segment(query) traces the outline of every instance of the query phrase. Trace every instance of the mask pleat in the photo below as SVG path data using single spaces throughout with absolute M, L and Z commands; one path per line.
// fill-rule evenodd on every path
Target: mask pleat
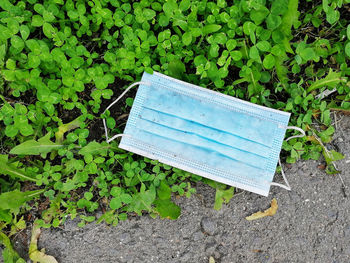
M 139 118 L 153 122 L 157 124 L 181 131 L 185 133 L 194 134 L 207 140 L 243 151 L 252 153 L 257 155 L 261 157 L 268 157 L 270 148 L 264 145 L 257 142 L 251 141 L 238 136 L 209 127 L 193 121 L 184 119 L 176 116 L 160 112 L 144 107 L 141 112 Z
M 175 140 L 180 143 L 191 145 L 195 147 L 200 147 L 205 149 L 208 151 L 214 151 L 220 153 L 220 154 L 239 162 L 241 162 L 253 167 L 260 169 L 264 168 L 265 163 L 266 165 L 267 158 L 231 147 L 205 138 L 194 133 L 186 132 L 179 130 L 167 127 L 167 126 L 157 124 L 151 121 L 143 120 L 141 119 L 138 123 L 138 128 L 158 136 L 162 136 L 171 140 Z
M 267 121 L 262 119 L 237 112 L 205 101 L 199 97 L 197 98 L 189 97 L 174 91 L 164 90 L 154 87 L 158 92 L 152 92 L 144 102 L 144 106 L 151 109 L 185 119 L 193 121 L 212 128 L 218 129 L 231 134 L 253 141 L 257 142 L 266 146 L 271 147 L 273 140 L 272 135 L 277 127 L 276 123 Z M 264 126 L 264 130 L 260 128 Z
M 267 180 L 264 176 L 266 173 L 262 168 L 253 166 L 243 162 L 234 159 L 226 155 L 214 150 L 189 143 L 185 143 L 182 141 L 175 140 L 171 138 L 168 138 L 162 135 L 157 134 L 141 129 L 137 129 L 139 130 L 135 131 L 136 138 L 141 138 L 146 139 L 149 144 L 153 145 L 158 144 L 157 148 L 161 149 L 165 147 L 167 150 L 174 153 L 174 159 L 179 155 L 191 162 L 191 160 L 195 162 L 202 162 L 211 167 L 219 169 L 219 170 L 228 171 L 234 175 L 243 176 L 252 180 Z

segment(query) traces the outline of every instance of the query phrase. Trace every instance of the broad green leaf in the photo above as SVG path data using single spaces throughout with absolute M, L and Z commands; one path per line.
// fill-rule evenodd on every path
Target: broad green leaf
M 347 27 L 347 37 L 349 41 L 350 39 L 350 23 Z
M 64 134 L 67 132 L 77 128 L 81 126 L 84 122 L 82 120 L 80 115 L 79 117 L 78 117 L 72 121 L 68 123 L 60 125 L 58 128 L 58 131 L 55 133 L 56 143 L 62 143 L 63 141 Z
M 234 61 L 238 61 L 242 59 L 243 55 L 242 55 L 241 51 L 235 50 L 237 51 L 232 51 L 231 50 L 230 55 Z
M 116 126 L 116 122 L 114 118 L 112 117 L 107 117 L 106 120 L 107 127 L 110 129 L 112 129 Z
M 159 188 L 157 190 L 158 198 L 161 200 L 167 200 L 171 198 L 171 188 L 163 181 L 161 181 Z
M 277 75 L 280 81 L 284 86 L 288 81 L 289 80 L 287 76 L 288 72 L 288 68 L 287 67 L 283 65 L 283 58 L 277 56 L 276 58 L 275 56 L 275 67 Z
M 12 3 L 9 2 L 9 0 L 1 0 L 0 3 L 0 7 L 4 10 L 11 12 L 13 12 L 15 7 Z
M 18 190 L 7 192 L 0 194 L 0 209 L 6 210 L 8 209 L 12 211 L 15 211 L 19 209 L 25 202 L 30 200 L 38 196 L 46 190 L 44 189 L 40 190 L 38 190 L 32 191 L 22 192 Z
M 40 27 L 42 26 L 44 22 L 43 18 L 39 15 L 34 15 L 33 14 L 32 19 L 31 25 L 35 27 Z
M 0 244 L 4 245 L 5 247 L 3 251 L 2 252 L 3 259 L 5 263 L 25 263 L 26 261 L 20 257 L 13 247 L 11 243 L 11 241 L 8 236 L 1 231 L 0 232 Z
M 345 157 L 344 155 L 334 150 L 331 150 L 330 153 L 331 159 L 332 161 L 336 161 L 344 159 Z
M 8 156 L 6 155 L 0 155 L 0 173 L 3 174 L 11 176 L 15 178 L 18 178 L 22 180 L 27 181 L 25 180 L 36 182 L 37 180 L 29 176 L 24 172 L 13 165 L 8 163 Z
M 232 51 L 231 50 L 235 49 L 235 48 L 237 45 L 237 41 L 233 39 L 229 39 L 226 43 L 226 47 L 228 51 Z
M 227 189 L 216 188 L 216 193 L 215 200 L 214 209 L 219 210 L 222 208 L 222 204 L 225 203 L 227 204 L 230 201 L 234 194 L 234 188 L 232 187 L 230 187 Z
M 264 67 L 267 69 L 272 69 L 274 67 L 275 63 L 275 57 L 271 54 L 269 54 L 264 58 L 263 63 Z
M 307 90 L 307 92 L 311 92 L 312 91 L 320 88 L 325 87 L 335 88 L 337 84 L 341 81 L 341 72 L 334 72 L 331 68 L 328 74 L 325 78 L 317 80 L 312 83 Z
M 345 156 L 340 153 L 333 150 L 330 151 L 328 150 L 324 147 L 322 152 L 327 164 L 326 173 L 331 174 L 336 174 L 340 173 L 340 171 L 336 169 L 336 168 L 333 162 L 335 161 L 342 160 Z
M 104 146 L 99 143 L 95 142 L 97 141 L 92 141 L 87 145 L 82 148 L 78 153 L 82 155 L 86 155 L 89 154 L 94 155 L 101 154 L 105 155 L 107 152 L 107 148 L 108 150 L 109 146 Z
M 266 41 L 259 41 L 256 45 L 258 49 L 264 52 L 266 52 L 270 51 L 271 47 L 271 46 L 270 42 Z
M 49 102 L 46 102 L 43 107 L 43 108 L 45 111 L 49 116 L 53 116 L 55 112 L 56 109 L 55 108 L 53 104 Z
M 209 51 L 210 56 L 213 57 L 218 57 L 219 53 L 219 49 L 220 49 L 219 45 L 214 43 L 214 44 L 211 45 Z
M 0 221 L 2 221 L 8 224 L 11 223 L 11 222 L 13 218 L 12 217 L 12 213 L 8 210 L 4 210 L 0 209 Z
M 192 40 L 192 36 L 191 32 L 185 32 L 182 37 L 182 42 L 185 43 L 183 44 L 187 46 L 191 44 Z
M 55 20 L 55 16 L 52 14 L 53 13 L 47 10 L 44 10 L 43 13 L 43 19 L 47 22 L 52 22 Z
M 11 42 L 12 46 L 18 50 L 21 51 L 24 47 L 25 45 L 23 40 L 19 36 L 15 35 L 13 37 L 12 35 Z
M 203 65 L 205 65 L 207 62 L 207 60 L 205 56 L 203 55 L 199 55 L 194 58 L 194 63 L 196 67 Z
M 294 52 L 292 48 L 288 39 L 288 38 L 285 37 L 283 40 L 283 44 L 286 52 L 288 52 L 292 54 L 294 54 Z
M 338 21 L 340 17 L 340 13 L 339 11 L 334 9 L 331 6 L 326 13 L 326 20 L 331 24 L 333 24 Z
M 143 16 L 147 19 L 145 20 L 150 20 L 154 18 L 156 16 L 156 12 L 153 10 L 148 8 L 144 8 L 143 11 Z
M 7 127 L 6 125 L 5 131 L 5 135 L 11 138 L 12 138 L 17 135 L 19 130 L 18 129 L 18 128 L 13 125 L 8 125 Z
M 135 194 L 132 201 L 128 207 L 128 211 L 133 212 L 131 211 L 136 212 L 139 216 L 143 210 L 151 212 L 152 211 L 152 207 L 151 206 L 155 199 L 156 195 L 156 193 L 154 187 L 149 189 L 145 191 L 145 187 L 142 183 L 140 192 Z
M 234 187 L 231 187 L 227 188 L 228 186 L 224 184 L 214 181 L 209 179 L 203 178 L 202 182 L 207 184 L 216 190 L 215 202 L 214 207 L 216 210 L 220 210 L 222 206 L 223 203 L 228 203 L 233 196 L 234 192 Z
M 271 30 L 273 30 L 277 28 L 282 22 L 282 20 L 280 16 L 272 14 L 270 14 L 267 18 L 266 20 L 267 28 Z
M 121 195 L 122 191 L 122 189 L 120 187 L 116 186 L 115 186 L 111 188 L 110 194 L 114 197 L 119 197 Z
M 312 48 L 305 48 L 300 51 L 300 56 L 306 61 L 313 60 L 316 54 L 315 53 L 314 49 Z
M 288 0 L 279 0 L 277 1 L 273 1 L 271 7 L 271 13 L 275 15 L 282 15 L 286 13 L 288 9 Z
M 31 125 L 27 122 L 24 124 L 19 127 L 18 126 L 20 133 L 24 136 L 29 136 L 35 133 L 34 132 L 34 131 Z
M 180 3 L 179 8 L 181 11 L 185 11 L 189 9 L 191 4 L 191 0 L 182 0 Z
M 115 197 L 113 198 L 112 198 L 109 204 L 110 208 L 115 210 L 121 208 L 122 206 L 122 202 L 120 197 Z
M 348 57 L 350 57 L 350 42 L 348 42 L 345 46 L 345 52 Z
M 159 16 L 159 22 L 158 22 L 161 27 L 165 27 L 168 26 L 169 22 L 169 17 L 166 16 L 162 14 Z
M 39 44 L 37 40 L 33 39 L 28 39 L 30 40 L 26 40 L 26 42 L 25 42 L 29 49 L 35 54 L 39 54 L 41 53 L 41 49 Z
M 253 23 L 249 21 L 248 21 L 244 23 L 243 26 L 243 32 L 247 35 L 252 35 L 250 34 L 254 33 L 255 29 L 256 29 L 256 25 Z
M 78 19 L 79 17 L 79 13 L 74 10 L 69 10 L 67 13 L 67 14 L 69 17 L 69 18 L 73 20 L 73 21 Z
M 41 61 L 39 57 L 40 56 L 38 56 L 33 53 L 29 53 L 28 56 L 28 64 L 27 62 L 28 67 L 33 68 L 33 69 L 36 68 L 40 65 Z
M 8 21 L 7 24 L 7 28 L 10 29 L 11 33 L 13 34 L 17 34 L 19 31 L 19 24 L 17 20 L 16 19 L 12 19 Z
M 6 53 L 7 53 L 6 48 L 7 50 L 6 46 L 8 46 L 4 44 L 0 44 L 0 61 L 4 60 Z
M 284 42 L 283 41 L 285 38 L 284 34 L 279 30 L 277 29 L 278 30 L 274 30 L 272 33 L 272 40 L 276 43 L 280 44 Z
M 249 56 L 250 58 L 255 60 L 260 61 L 259 51 L 258 50 L 256 46 L 252 46 L 249 50 Z
M 112 53 L 114 52 L 107 51 L 104 55 L 104 60 L 109 63 L 112 64 L 116 62 L 117 58 L 116 54 Z
M 10 152 L 11 154 L 24 155 L 38 155 L 42 154 L 45 155 L 50 152 L 54 150 L 58 150 L 58 149 L 63 147 L 65 145 L 58 144 L 51 141 L 50 140 L 50 133 L 48 133 L 37 141 L 33 140 L 30 140 L 26 141 L 21 144 L 14 147 Z
M 13 34 L 10 30 L 10 29 L 0 24 L 0 40 L 3 40 L 4 41 L 11 37 Z
M 337 170 L 337 169 L 333 163 L 331 163 L 327 165 L 326 170 L 325 170 L 327 174 L 336 175 L 334 174 L 338 174 L 342 171 Z
M 298 24 L 298 18 L 300 13 L 298 10 L 298 4 L 299 0 L 289 0 L 288 4 L 288 8 L 287 12 L 283 15 L 282 19 L 281 30 L 287 36 L 291 36 L 291 29 L 294 24 L 294 27 L 295 29 Z
M 43 31 L 46 37 L 51 38 L 53 38 L 56 32 L 54 27 L 49 23 L 45 22 L 43 25 Z
M 204 35 L 206 35 L 216 32 L 220 30 L 222 26 L 220 25 L 215 24 L 212 24 L 204 26 L 202 31 Z
M 29 27 L 25 25 L 21 25 L 20 27 L 20 31 L 22 39 L 25 40 L 27 39 L 30 33 Z
M 268 15 L 269 14 L 269 10 L 266 7 L 262 6 L 258 9 L 253 9 L 250 13 L 250 17 L 253 22 L 257 25 L 261 24 L 265 19 Z
M 170 76 L 178 79 L 182 79 L 184 74 L 186 70 L 185 65 L 179 60 L 174 60 L 170 62 L 168 66 L 168 72 Z
M 215 43 L 224 45 L 224 43 L 225 45 L 227 41 L 227 37 L 225 33 L 221 32 L 222 33 L 219 33 L 215 35 L 215 40 L 214 38 Z
M 173 14 L 173 12 L 177 11 L 178 7 L 178 6 L 175 0 L 168 0 L 163 6 L 164 13 L 169 17 L 171 17 Z
M 155 209 L 159 214 L 161 218 L 166 218 L 175 220 L 176 219 L 180 216 L 181 212 L 181 208 L 174 203 L 170 200 L 169 199 L 165 200 L 164 200 L 159 199 L 154 202 L 155 208 Z

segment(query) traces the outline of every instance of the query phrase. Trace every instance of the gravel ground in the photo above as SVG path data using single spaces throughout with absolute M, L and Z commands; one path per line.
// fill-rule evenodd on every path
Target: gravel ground
M 268 198 L 247 192 L 241 192 L 219 211 L 213 209 L 215 192 L 208 186 L 199 183 L 196 195 L 189 199 L 180 198 L 175 201 L 182 207 L 182 216 L 177 221 L 153 219 L 148 216 L 132 218 L 121 223 L 116 227 L 91 224 L 82 229 L 78 228 L 75 221 L 68 221 L 62 229 L 52 229 L 44 230 L 39 240 L 39 248 L 45 247 L 47 253 L 56 257 L 59 262 L 207 262 L 212 255 L 216 262 L 284 262 L 350 262 L 350 171 L 350 117 L 344 117 L 338 128 L 332 146 L 347 155 L 345 159 L 338 162 L 338 167 L 342 172 L 341 176 L 347 188 L 344 188 L 339 176 L 330 176 L 318 168 L 322 161 L 298 162 L 285 170 L 293 191 L 273 187 Z M 275 216 L 248 222 L 245 217 L 255 212 L 269 207 L 273 197 L 277 199 L 279 208 Z M 281 176 L 276 176 L 275 180 L 281 182 Z

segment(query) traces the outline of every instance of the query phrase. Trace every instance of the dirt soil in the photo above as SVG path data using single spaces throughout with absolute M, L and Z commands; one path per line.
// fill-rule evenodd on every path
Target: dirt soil
M 333 262 L 341 263 L 350 262 L 350 132 L 350 117 L 338 115 L 339 122 L 334 140 L 330 146 L 346 155 L 345 159 L 336 163 L 342 172 L 340 176 L 327 175 L 321 168 L 324 161 L 301 161 L 288 167 L 284 166 L 286 174 L 292 187 L 291 191 L 273 187 L 268 198 L 247 192 L 239 193 L 219 211 L 213 209 L 215 192 L 208 186 L 199 183 L 196 195 L 188 199 L 182 198 L 175 200 L 182 208 L 182 216 L 176 221 L 153 219 L 148 216 L 132 218 L 121 223 L 116 227 L 91 224 L 82 229 L 77 227 L 77 221 L 68 221 L 62 229 L 44 229 L 39 241 L 39 248 L 46 248 L 46 253 L 55 256 L 59 262 L 168 262 L 209 262 L 209 257 L 213 257 L 216 262 L 270 262 Z M 279 207 L 276 216 L 248 222 L 245 217 L 255 212 L 268 208 L 273 197 L 277 199 Z M 17 246 L 23 254 L 26 250 L 17 242 Z M 282 177 L 277 175 L 274 180 L 282 183 Z M 346 187 L 344 189 L 341 177 Z

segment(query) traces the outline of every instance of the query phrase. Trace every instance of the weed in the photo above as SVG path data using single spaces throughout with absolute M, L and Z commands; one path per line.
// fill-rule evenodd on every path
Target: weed
M 2 0 L 0 4 L 0 53 L 1 81 L 0 138 L 1 142 L 0 171 L 3 175 L 0 179 L 0 220 L 9 227 L 16 224 L 16 217 L 33 209 L 42 212 L 37 222 L 42 227 L 59 226 L 68 216 L 81 218 L 80 226 L 95 220 L 115 225 L 130 214 L 147 212 L 154 216 L 175 219 L 180 215 L 180 208 L 170 200 L 172 194 L 190 196 L 195 192 L 192 182 L 203 181 L 217 189 L 215 208 L 219 208 L 233 197 L 233 189 L 166 165 L 118 149 L 117 142 L 104 143 L 100 127 L 101 117 L 106 117 L 108 127 L 116 133 L 122 132 L 124 122 L 116 116 L 128 113 L 133 101 L 130 97 L 118 106 L 118 112 L 101 114 L 108 102 L 122 92 L 122 84 L 139 80 L 142 72 L 158 71 L 171 76 L 258 104 L 292 113 L 291 124 L 303 128 L 309 136 L 282 143 L 287 162 L 293 163 L 299 158 L 316 160 L 323 154 L 328 166 L 327 172 L 336 173 L 333 161 L 341 159 L 342 155 L 326 148 L 334 132 L 331 116 L 333 110 L 348 112 L 350 108 L 350 86 L 348 80 L 350 71 L 347 65 L 350 55 L 350 27 L 347 19 L 341 17 L 350 0 L 324 0 L 319 5 L 312 1 L 284 0 L 245 0 L 233 1 L 147 0 L 133 2 L 121 0 L 68 1 Z M 104 214 L 96 220 L 95 215 L 98 209 Z M 48 203 L 37 197 L 41 195 Z

